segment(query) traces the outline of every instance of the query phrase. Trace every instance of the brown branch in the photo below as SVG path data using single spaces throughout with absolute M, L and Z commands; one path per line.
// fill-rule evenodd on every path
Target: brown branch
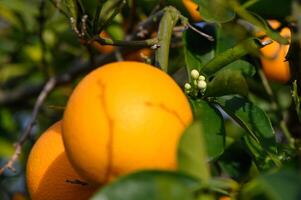
M 38 114 L 45 100 L 48 95 L 54 88 L 56 84 L 56 79 L 54 78 L 50 78 L 45 85 L 43 89 L 39 95 L 37 99 L 31 116 L 30 121 L 23 132 L 20 139 L 19 140 L 14 146 L 15 146 L 15 151 L 13 155 L 9 161 L 2 167 L 0 169 L 0 176 L 6 169 L 10 169 L 14 172 L 16 171 L 13 165 L 19 157 L 21 153 L 23 145 L 27 139 L 30 135 L 33 127 L 34 127 L 37 117 Z

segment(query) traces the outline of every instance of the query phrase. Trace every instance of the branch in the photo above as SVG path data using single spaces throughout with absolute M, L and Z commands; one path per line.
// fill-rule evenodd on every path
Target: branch
M 34 127 L 37 117 L 38 114 L 45 100 L 48 95 L 54 88 L 56 84 L 56 78 L 52 78 L 48 80 L 43 89 L 39 95 L 37 99 L 33 110 L 31 116 L 30 121 L 23 132 L 20 139 L 19 140 L 14 146 L 15 146 L 15 151 L 13 155 L 9 161 L 2 167 L 0 169 L 0 176 L 6 169 L 10 169 L 14 172 L 16 171 L 13 165 L 19 157 L 21 153 L 23 145 L 27 139 L 30 135 L 33 127 Z
M 95 41 L 102 45 L 108 45 L 119 46 L 136 47 L 148 47 L 156 45 L 158 43 L 158 39 L 156 38 L 149 39 L 143 40 L 131 41 L 113 40 L 108 38 L 104 38 L 97 36 L 96 37 L 96 38 L 91 40 L 91 42 Z

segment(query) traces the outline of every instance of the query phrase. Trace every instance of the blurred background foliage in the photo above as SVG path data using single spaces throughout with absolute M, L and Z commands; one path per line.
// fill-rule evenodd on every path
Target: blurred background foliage
M 19 139 L 30 118 L 36 98 L 44 83 L 51 77 L 60 75 L 71 71 L 79 66 L 97 65 L 97 59 L 107 55 L 106 62 L 117 60 L 121 57 L 127 58 L 128 52 L 137 52 L 137 48 L 129 47 L 122 49 L 116 48 L 113 53 L 100 53 L 96 48 L 83 44 L 72 30 L 69 19 L 56 8 L 55 4 L 62 5 L 62 1 L 48 0 L 0 0 L 0 167 L 4 164 L 14 152 L 13 144 Z M 244 137 L 245 131 L 232 122 L 227 115 L 223 113 L 226 137 L 225 147 L 221 150 L 215 148 L 211 150 L 217 152 L 219 159 L 211 158 L 212 174 L 227 176 L 242 184 L 257 176 L 257 178 L 247 184 L 240 195 L 251 197 L 248 199 L 259 199 L 263 196 L 278 196 L 277 192 L 291 189 L 301 183 L 299 176 L 299 160 L 300 152 L 291 154 L 288 149 L 279 142 L 285 140 L 281 131 L 279 124 L 283 117 L 279 112 L 291 117 L 287 121 L 288 127 L 298 143 L 300 136 L 300 124 L 296 121 L 297 115 L 289 115 L 290 111 L 294 109 L 292 105 L 291 90 L 289 84 L 270 82 L 280 109 L 275 111 L 271 104 L 271 99 L 263 87 L 258 73 L 252 70 L 253 65 L 258 65 L 258 60 L 251 55 L 244 57 L 244 61 L 240 61 L 232 66 L 242 65 L 249 69 L 252 64 L 251 71 L 246 72 L 246 81 L 249 99 L 261 109 L 267 113 L 275 130 L 280 149 L 289 153 L 282 155 L 289 160 L 284 167 L 287 171 L 261 175 L 252 156 L 258 152 L 250 152 L 250 148 L 245 148 L 248 142 Z M 197 60 L 207 61 L 218 55 L 249 36 L 245 27 L 238 26 L 232 19 L 236 17 L 232 10 L 225 13 L 219 12 L 220 16 L 212 16 L 209 12 L 203 16 L 207 22 L 200 22 L 193 25 L 199 29 L 217 38 L 215 42 L 211 42 L 201 37 L 190 29 L 178 37 L 175 33 L 172 43 L 168 71 L 182 86 L 187 79 L 185 67 L 202 65 Z M 45 101 L 38 116 L 34 129 L 22 152 L 20 159 L 16 164 L 17 173 L 6 171 L 0 178 L 0 200 L 11 199 L 16 192 L 26 193 L 24 173 L 28 153 L 39 134 L 53 123 L 61 118 L 67 99 L 76 83 L 85 72 L 92 69 L 87 67 L 87 71 L 83 70 L 71 78 L 72 80 L 58 86 Z M 181 0 L 129 0 L 122 11 L 105 29 L 111 38 L 120 40 L 128 38 L 135 30 L 136 25 L 163 6 L 170 5 L 174 6 L 185 16 L 191 19 Z M 241 4 L 251 2 L 247 9 L 260 19 L 277 19 L 285 24 L 290 18 L 292 14 L 292 0 L 265 0 L 253 1 L 241 0 Z M 93 15 L 96 1 L 83 1 L 88 15 Z M 211 85 L 214 89 L 210 95 L 216 96 L 224 94 L 225 90 L 217 80 L 217 86 Z M 245 95 L 243 85 L 239 83 L 233 86 L 235 94 Z M 279 187 L 276 182 L 281 182 L 288 178 L 293 181 Z M 153 52 L 148 48 L 149 60 L 145 60 L 153 64 Z M 260 193 L 260 189 L 269 187 L 276 184 L 267 195 L 265 189 Z M 128 57 L 129 59 L 144 61 L 139 52 L 137 57 Z M 190 52 L 192 59 L 188 62 L 184 59 Z M 271 33 L 274 39 L 282 39 Z M 300 189 L 292 189 L 292 194 Z M 259 191 L 258 194 L 253 193 L 254 189 Z M 294 157 L 287 158 L 287 154 Z M 201 0 L 195 2 L 202 4 Z M 205 4 L 201 9 L 207 8 Z M 147 33 L 148 37 L 153 33 Z M 184 39 L 184 49 L 182 35 Z

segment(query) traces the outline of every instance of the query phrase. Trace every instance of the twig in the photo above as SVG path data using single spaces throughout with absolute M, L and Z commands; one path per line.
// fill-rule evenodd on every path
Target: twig
M 210 41 L 214 41 L 214 38 L 211 36 L 197 29 L 190 24 L 189 23 L 187 24 L 188 28 L 192 29 L 192 30 L 201 35 Z
M 39 95 L 37 99 L 33 110 L 31 116 L 30 121 L 23 132 L 20 139 L 19 140 L 14 146 L 15 146 L 15 151 L 11 158 L 4 166 L 0 168 L 0 176 L 7 169 L 9 169 L 14 172 L 16 171 L 13 165 L 17 160 L 18 159 L 20 154 L 21 154 L 22 148 L 25 142 L 30 135 L 33 128 L 36 122 L 37 116 L 45 100 L 48 95 L 54 88 L 56 84 L 56 80 L 55 78 L 51 78 L 45 85 L 43 89 Z

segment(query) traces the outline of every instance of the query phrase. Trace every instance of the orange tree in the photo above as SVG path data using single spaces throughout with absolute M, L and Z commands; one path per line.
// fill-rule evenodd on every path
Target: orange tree
M 53 138 L 41 145 L 40 135 L 57 120 L 63 120 L 61 129 L 64 145 L 60 150 L 64 155 L 64 180 L 59 179 L 44 193 L 56 195 L 61 190 L 73 197 L 86 187 L 98 188 L 90 199 L 125 199 L 162 199 L 246 199 L 291 200 L 300 199 L 301 194 L 300 159 L 300 137 L 301 125 L 300 103 L 301 71 L 300 2 L 296 0 L 190 0 L 62 0 L 38 0 L 22 1 L 1 0 L 0 5 L 0 200 L 14 199 L 16 194 L 22 194 L 22 198 L 35 198 L 31 193 L 33 174 L 44 171 L 42 185 L 46 185 L 59 176 L 60 170 L 46 171 L 48 167 L 53 165 L 50 158 L 55 153 L 57 146 L 49 154 L 45 153 Z M 147 63 L 151 70 L 128 68 L 123 65 L 146 65 L 119 61 L 134 60 Z M 34 170 L 29 163 L 33 160 L 46 166 L 42 170 Z M 138 103 L 147 96 L 153 99 L 140 108 Z M 114 63 L 114 70 L 103 72 L 107 63 Z M 112 125 L 111 114 L 118 119 L 118 126 Z M 118 139 L 118 145 L 109 146 L 112 139 Z M 89 80 L 90 72 L 101 74 Z M 178 119 L 185 119 L 185 126 L 180 126 Z M 269 24 L 269 20 L 278 20 L 278 25 Z M 110 47 L 108 51 L 98 50 L 105 46 Z M 101 95 L 104 90 L 109 93 L 105 98 Z M 283 34 L 283 29 L 290 30 L 290 34 Z M 109 86 L 102 88 L 102 80 Z M 107 126 L 114 127 L 114 131 L 107 129 Z M 48 197 L 39 196 L 42 200 Z

